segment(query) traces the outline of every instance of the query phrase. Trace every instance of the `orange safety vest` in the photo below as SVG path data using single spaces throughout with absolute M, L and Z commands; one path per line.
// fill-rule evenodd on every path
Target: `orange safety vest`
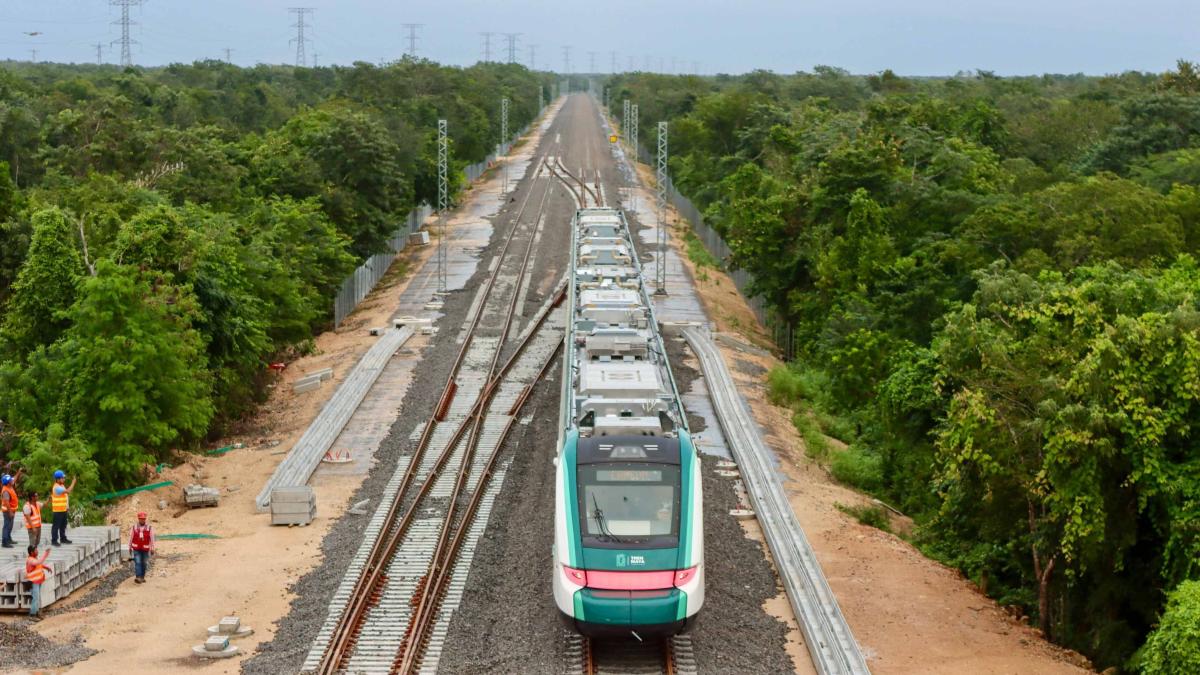
M 31 514 L 26 518 L 25 527 L 28 529 L 33 529 L 40 528 L 42 524 L 41 517 L 41 505 L 31 502 L 27 502 L 27 504 L 30 508 Z
M 45 579 L 45 575 L 44 566 L 39 563 L 36 556 L 28 556 L 26 563 L 26 575 L 29 581 L 34 584 L 42 584 Z
M 69 503 L 69 494 L 64 490 L 61 494 L 55 493 L 55 488 L 60 487 L 56 482 L 51 489 L 52 511 L 55 512 L 64 512 L 68 511 Z
M 4 506 L 4 500 L 0 497 L 0 511 L 16 513 L 18 509 L 18 499 L 16 491 L 11 484 L 0 488 L 0 493 L 3 493 L 8 499 L 7 503 L 12 505 L 11 508 Z

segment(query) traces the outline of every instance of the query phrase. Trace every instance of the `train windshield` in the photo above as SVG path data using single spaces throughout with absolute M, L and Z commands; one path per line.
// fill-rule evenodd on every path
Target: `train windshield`
M 642 548 L 670 547 L 677 544 L 679 525 L 680 469 L 678 465 L 639 463 L 606 463 L 579 466 L 581 520 L 584 524 L 584 545 L 602 547 L 619 547 L 625 544 L 634 544 Z

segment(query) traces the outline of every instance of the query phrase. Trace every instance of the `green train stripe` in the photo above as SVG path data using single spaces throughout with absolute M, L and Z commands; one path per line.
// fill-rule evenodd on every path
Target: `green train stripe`
M 569 566 L 576 568 L 583 568 L 583 558 L 581 548 L 581 529 L 577 495 L 576 462 L 578 434 L 577 430 L 573 429 L 565 436 L 563 452 L 560 457 L 560 463 L 563 467 L 563 493 L 565 502 L 564 507 L 566 518 Z
M 685 569 L 692 566 L 694 558 L 692 547 L 694 509 L 693 496 L 695 477 L 693 473 L 694 455 L 689 434 L 685 431 L 681 431 L 679 435 L 681 498 L 679 554 L 679 569 Z

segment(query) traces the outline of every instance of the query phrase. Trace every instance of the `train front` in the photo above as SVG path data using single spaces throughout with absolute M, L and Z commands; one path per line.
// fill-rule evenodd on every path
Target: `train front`
M 559 498 L 557 508 L 555 600 L 568 627 L 590 636 L 636 633 L 640 636 L 679 633 L 690 627 L 703 602 L 703 567 L 699 462 L 685 431 L 676 438 L 639 436 L 568 437 L 558 461 Z

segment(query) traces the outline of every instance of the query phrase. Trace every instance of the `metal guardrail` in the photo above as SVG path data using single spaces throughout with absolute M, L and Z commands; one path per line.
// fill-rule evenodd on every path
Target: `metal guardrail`
M 740 394 L 715 344 L 706 330 L 688 326 L 681 331 L 700 362 L 722 431 L 729 442 L 793 610 L 802 630 L 815 667 L 821 675 L 866 675 L 870 670 L 788 500 L 773 464 L 773 456 L 765 444 L 748 406 Z

